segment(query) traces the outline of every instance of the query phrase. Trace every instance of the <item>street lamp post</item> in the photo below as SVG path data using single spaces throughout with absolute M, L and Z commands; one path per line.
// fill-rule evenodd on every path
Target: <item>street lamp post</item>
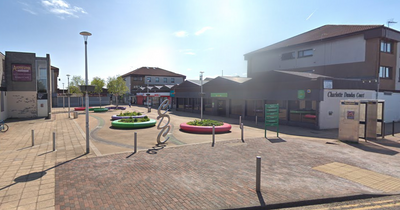
M 201 94 L 200 92 L 201 96 L 201 108 L 200 106 L 201 110 L 201 122 L 203 118 L 203 95 L 204 97 L 203 88 L 203 73 L 205 72 L 201 71 L 200 70 L 200 74 L 201 88 Z
M 86 85 L 85 92 L 85 103 L 86 121 L 86 152 L 88 155 L 90 151 L 89 146 L 89 106 L 88 87 L 88 74 L 87 55 L 87 42 L 88 36 L 91 36 L 92 34 L 88 32 L 84 31 L 79 33 L 84 37 L 85 51 L 85 87 Z
M 62 83 L 63 87 L 63 110 L 65 107 L 64 103 L 65 104 L 64 102 L 65 100 L 64 89 L 64 83 Z
M 65 75 L 67 76 L 68 88 L 67 94 L 68 98 L 68 118 L 70 118 L 70 95 L 71 97 L 70 90 L 69 76 L 71 76 L 69 74 Z

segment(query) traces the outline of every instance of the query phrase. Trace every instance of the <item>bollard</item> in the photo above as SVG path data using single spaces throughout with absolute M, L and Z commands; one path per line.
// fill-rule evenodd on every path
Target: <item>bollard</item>
M 255 121 L 256 125 L 258 125 L 258 116 L 256 114 Z
M 239 123 L 240 129 L 242 129 L 241 126 L 242 123 L 241 116 L 239 118 Z
M 392 136 L 394 136 L 394 132 L 396 131 L 394 131 L 395 127 L 395 121 L 393 121 L 392 124 Z
M 261 156 L 257 156 L 256 159 L 256 191 L 259 192 L 260 192 L 261 175 Z
M 34 145 L 34 130 L 32 130 L 32 148 Z
M 212 147 L 214 147 L 215 143 L 215 125 L 213 125 L 212 132 Z
M 52 151 L 55 151 L 55 132 L 53 132 L 53 139 L 52 143 L 53 149 Z
M 138 152 L 137 151 L 137 132 L 135 132 L 134 135 L 134 153 Z
M 241 132 L 241 139 L 243 143 L 244 141 L 244 126 L 242 122 L 241 125 L 241 129 L 242 127 Z

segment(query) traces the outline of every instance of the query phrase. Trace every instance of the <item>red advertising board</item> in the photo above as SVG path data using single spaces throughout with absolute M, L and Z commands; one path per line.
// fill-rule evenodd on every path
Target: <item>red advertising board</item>
M 32 69 L 31 65 L 27 64 L 12 64 L 12 80 L 15 81 L 32 81 Z

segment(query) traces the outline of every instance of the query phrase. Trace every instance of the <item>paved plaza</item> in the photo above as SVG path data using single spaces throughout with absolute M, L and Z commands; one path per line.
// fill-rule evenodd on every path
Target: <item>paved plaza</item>
M 110 116 L 121 112 L 116 110 L 103 113 L 90 113 L 90 154 L 85 154 L 86 143 L 85 136 L 85 115 L 82 111 L 77 119 L 68 118 L 67 109 L 55 108 L 51 119 L 9 120 L 10 129 L 5 133 L 0 133 L 0 209 L 230 209 L 263 206 L 274 208 L 297 206 L 329 200 L 333 198 L 370 197 L 377 195 L 390 195 L 400 193 L 400 134 L 357 144 L 347 144 L 337 140 L 337 130 L 320 131 L 286 126 L 280 126 L 279 139 L 274 131 L 269 130 L 265 139 L 262 123 L 244 121 L 244 142 L 242 142 L 238 120 L 211 116 L 204 117 L 225 121 L 232 124 L 232 132 L 223 134 L 216 134 L 216 145 L 212 148 L 212 136 L 208 134 L 192 134 L 179 131 L 179 124 L 198 118 L 198 114 L 170 111 L 172 129 L 169 134 L 170 140 L 164 145 L 156 145 L 156 140 L 159 130 L 155 127 L 133 130 L 120 130 L 111 128 Z M 256 156 L 262 156 L 261 180 L 261 192 L 256 192 Z M 133 106 L 127 110 L 144 112 L 151 118 L 156 119 L 157 114 L 154 108 L 150 114 L 144 107 Z M 136 131 L 138 138 L 137 150 L 135 154 L 133 136 Z M 56 137 L 56 151 L 52 151 L 53 131 Z M 34 130 L 34 146 L 32 146 L 32 130 Z

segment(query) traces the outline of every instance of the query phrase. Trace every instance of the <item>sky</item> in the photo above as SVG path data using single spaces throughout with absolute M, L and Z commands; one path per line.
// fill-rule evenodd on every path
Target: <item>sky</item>
M 107 78 L 122 75 L 143 66 L 157 67 L 188 76 L 187 79 L 199 79 L 200 70 L 204 72 L 204 77 L 229 76 L 247 77 L 247 62 L 243 59 L 245 54 L 327 24 L 387 25 L 388 21 L 400 21 L 400 14 L 397 10 L 400 6 L 400 0 L 334 0 L 189 0 L 74 0 L 0 0 L 0 18 L 2 22 L 0 29 L 0 52 L 12 51 L 36 53 L 36 57 L 44 57 L 50 53 L 51 65 L 60 68 L 59 89 L 63 82 L 67 86 L 67 75 L 85 77 L 85 51 L 83 38 L 79 33 L 85 30 L 93 34 L 88 39 L 87 51 L 88 59 L 88 78 L 90 83 L 93 77 Z M 400 30 L 400 22 L 389 24 L 392 29 Z

